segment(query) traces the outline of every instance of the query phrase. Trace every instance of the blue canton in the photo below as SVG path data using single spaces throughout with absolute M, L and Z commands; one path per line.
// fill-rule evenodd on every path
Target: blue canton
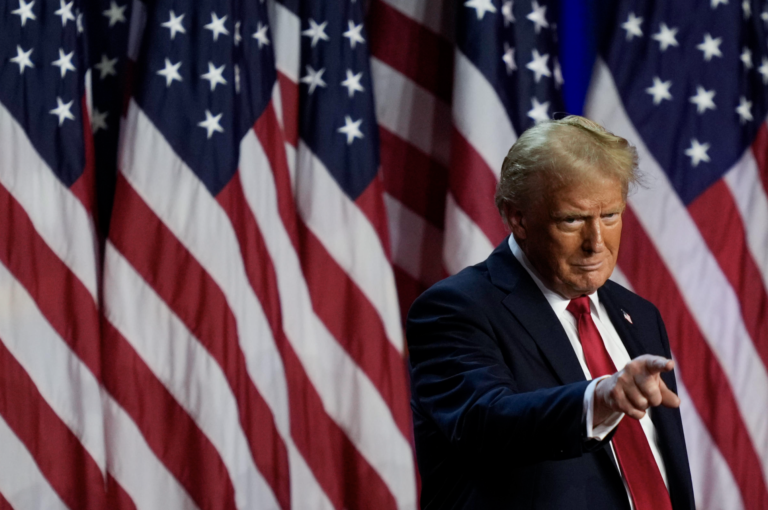
M 765 42 L 768 11 L 758 2 L 700 1 L 649 2 L 625 1 L 619 4 L 604 36 L 601 52 L 613 75 L 627 113 L 654 157 L 667 174 L 674 188 L 687 206 L 732 167 L 751 144 L 767 113 L 768 59 Z

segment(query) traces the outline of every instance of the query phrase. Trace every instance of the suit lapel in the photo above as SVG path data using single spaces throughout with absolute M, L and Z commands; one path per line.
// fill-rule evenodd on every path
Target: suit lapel
M 657 342 L 653 342 L 649 335 L 642 335 L 640 331 L 640 325 L 631 322 L 631 318 L 632 310 L 618 300 L 615 293 L 611 292 L 609 283 L 598 290 L 600 301 L 605 307 L 609 317 L 613 325 L 626 348 L 630 358 L 633 359 L 643 354 L 652 354 L 665 356 Z
M 512 253 L 505 239 L 487 260 L 488 268 L 491 280 L 497 287 L 508 294 L 503 301 L 504 305 L 526 330 L 536 343 L 562 384 L 566 384 L 585 380 L 584 374 L 563 327 L 541 291 Z

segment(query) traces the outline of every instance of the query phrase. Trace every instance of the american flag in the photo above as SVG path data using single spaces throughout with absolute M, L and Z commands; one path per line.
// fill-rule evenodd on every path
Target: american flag
M 491 200 L 503 156 L 521 131 L 565 110 L 559 53 L 563 3 L 541 0 L 330 0 L 230 1 L 0 0 L 0 381 L 0 508 L 415 508 L 417 492 L 400 321 L 414 297 L 437 280 L 485 258 L 506 233 Z M 609 3 L 599 15 L 600 52 L 586 113 L 638 146 L 647 185 L 633 194 L 624 221 L 624 244 L 614 278 L 660 306 L 677 360 L 685 428 L 698 506 L 705 509 L 768 507 L 768 298 L 768 132 L 765 127 L 768 54 L 764 49 L 768 9 L 758 3 L 712 0 L 695 3 Z M 97 225 L 110 236 L 100 243 Z

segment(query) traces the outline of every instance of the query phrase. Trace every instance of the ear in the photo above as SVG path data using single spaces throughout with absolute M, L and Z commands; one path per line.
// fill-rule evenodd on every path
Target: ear
M 506 213 L 507 223 L 512 233 L 516 239 L 522 240 L 527 238 L 527 224 L 524 212 L 521 210 L 511 205 L 506 205 Z

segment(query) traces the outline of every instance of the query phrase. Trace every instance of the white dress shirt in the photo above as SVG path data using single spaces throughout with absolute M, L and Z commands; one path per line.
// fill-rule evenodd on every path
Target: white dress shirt
M 587 380 L 592 378 L 586 363 L 578 332 L 578 326 L 576 318 L 566 310 L 570 300 L 547 288 L 542 282 L 537 272 L 513 237 L 509 235 L 509 246 L 513 254 L 530 275 L 543 294 L 563 326 Z M 631 359 L 596 292 L 589 295 L 591 316 L 602 338 L 607 351 L 617 370 L 621 370 Z M 610 376 L 605 376 L 593 380 L 586 390 L 584 398 L 584 413 L 586 424 L 586 438 L 603 440 L 618 424 L 625 415 L 617 411 L 599 426 L 593 428 L 594 396 L 595 387 L 600 380 Z M 651 409 L 648 409 L 640 422 L 664 482 L 668 487 L 666 471 L 658 446 L 657 433 L 650 417 Z M 623 474 L 622 478 L 632 509 L 634 508 Z M 611 442 L 611 452 L 616 456 Z

